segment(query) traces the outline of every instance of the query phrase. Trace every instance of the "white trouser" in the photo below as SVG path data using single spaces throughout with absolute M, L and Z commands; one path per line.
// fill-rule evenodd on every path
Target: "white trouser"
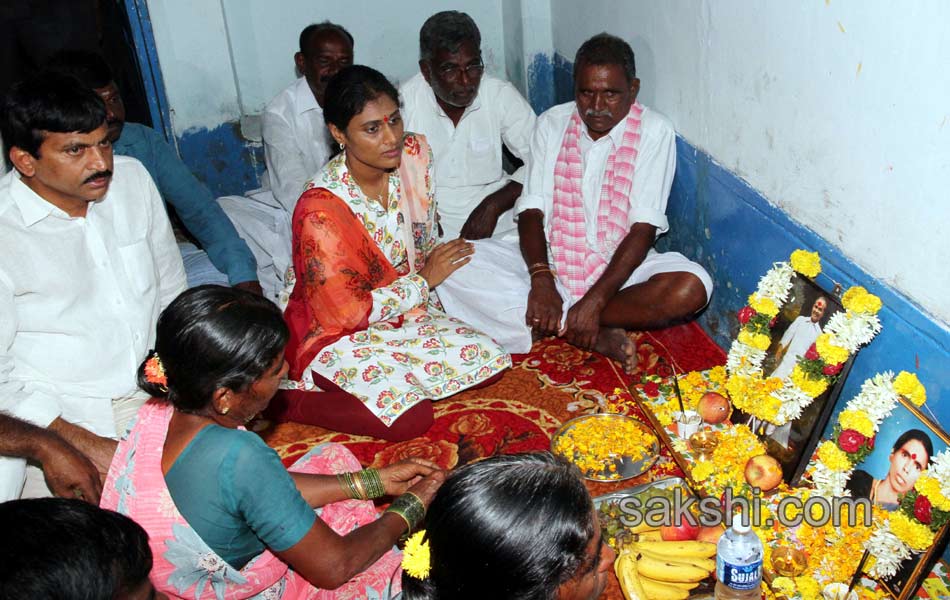
M 0 502 L 21 498 L 29 498 L 48 497 L 52 495 L 45 482 L 42 470 L 36 465 L 21 458 L 5 457 L 0 457 Z M 143 393 L 137 392 L 111 401 L 114 426 L 111 431 L 92 431 L 98 435 L 114 438 L 118 437 L 126 432 L 141 406 L 148 400 L 148 396 Z

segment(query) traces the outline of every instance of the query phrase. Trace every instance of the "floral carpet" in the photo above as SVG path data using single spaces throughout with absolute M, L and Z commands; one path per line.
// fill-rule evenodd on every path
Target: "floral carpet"
M 266 442 L 277 450 L 288 465 L 315 445 L 331 441 L 344 444 L 366 465 L 384 465 L 408 456 L 425 457 L 449 469 L 488 456 L 550 449 L 550 435 L 564 422 L 579 415 L 610 410 L 643 418 L 626 387 L 638 383 L 644 374 L 669 374 L 670 364 L 678 372 L 710 368 L 725 362 L 725 353 L 709 339 L 697 324 L 691 323 L 653 332 L 630 333 L 637 342 L 638 368 L 633 374 L 625 374 L 617 363 L 599 354 L 579 350 L 558 339 L 537 341 L 529 354 L 513 356 L 513 367 L 496 383 L 487 387 L 462 393 L 434 404 L 435 423 L 425 436 L 398 443 L 389 443 L 373 438 L 337 433 L 320 428 L 292 423 L 279 424 L 260 432 Z M 615 484 L 588 483 L 593 496 L 664 477 L 682 474 L 664 447 L 660 456 L 651 469 L 638 478 Z M 622 598 L 615 578 L 611 576 L 604 599 Z

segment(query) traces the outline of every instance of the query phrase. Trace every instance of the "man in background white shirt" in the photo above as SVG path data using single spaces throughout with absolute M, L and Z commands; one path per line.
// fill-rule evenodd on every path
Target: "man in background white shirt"
M 330 22 L 322 22 L 305 27 L 299 38 L 300 50 L 294 55 L 295 65 L 301 76 L 269 102 L 262 115 L 262 131 L 266 168 L 260 189 L 248 192 L 246 196 L 226 196 L 217 200 L 252 251 L 258 264 L 258 276 L 266 297 L 275 301 L 285 286 L 285 276 L 291 264 L 291 219 L 297 202 L 307 181 L 317 174 L 330 157 L 332 140 L 324 120 L 322 105 L 327 82 L 342 68 L 352 64 L 354 40 L 351 34 L 341 26 Z
M 676 252 L 657 253 L 652 247 L 656 237 L 669 229 L 665 211 L 675 169 L 675 132 L 666 117 L 636 103 L 640 82 L 635 75 L 634 55 L 628 43 L 614 36 L 602 33 L 585 42 L 577 52 L 574 69 L 575 101 L 554 107 L 539 117 L 533 138 L 525 188 L 515 208 L 521 246 L 490 240 L 476 242 L 472 260 L 439 286 L 439 295 L 448 313 L 491 335 L 512 353 L 529 351 L 533 335 L 559 335 L 582 349 L 595 350 L 621 362 L 628 373 L 636 367 L 636 345 L 624 332 L 662 327 L 690 317 L 705 306 L 712 291 L 712 280 L 703 268 Z
M 472 240 L 494 237 L 518 238 L 511 209 L 522 191 L 525 167 L 520 167 L 510 176 L 503 170 L 503 143 L 515 157 L 526 163 L 536 118 L 534 111 L 512 84 L 484 74 L 480 43 L 480 32 L 469 15 L 455 11 L 444 11 L 431 16 L 420 30 L 420 72 L 401 86 L 402 112 L 406 130 L 424 134 L 432 148 L 435 161 L 434 182 L 443 237 L 450 240 L 459 237 Z
M 144 167 L 133 158 L 112 156 L 104 104 L 94 92 L 70 76 L 46 72 L 13 87 L 4 101 L 0 126 L 13 170 L 0 179 L 0 330 L 0 411 L 49 429 L 83 452 L 103 474 L 108 468 L 119 431 L 146 398 L 136 387 L 136 370 L 152 345 L 158 313 L 186 287 L 183 264 L 160 195 Z M 24 484 L 25 462 L 22 458 L 0 458 L 0 500 L 18 497 Z M 28 480 L 41 480 L 42 474 L 32 466 Z M 25 495 L 43 494 L 45 485 L 24 491 Z

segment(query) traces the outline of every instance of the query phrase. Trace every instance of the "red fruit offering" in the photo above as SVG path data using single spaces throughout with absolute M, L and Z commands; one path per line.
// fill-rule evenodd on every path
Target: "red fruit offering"
M 713 392 L 707 392 L 701 398 L 698 404 L 698 411 L 702 417 L 704 422 L 710 424 L 717 424 L 727 420 L 731 413 L 731 405 L 728 399 L 719 393 Z

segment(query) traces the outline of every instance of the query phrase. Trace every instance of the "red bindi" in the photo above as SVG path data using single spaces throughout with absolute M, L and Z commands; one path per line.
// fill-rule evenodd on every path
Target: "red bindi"
M 916 460 L 917 456 L 916 453 L 912 453 L 911 456 L 912 460 Z
M 387 116 L 383 116 L 383 122 L 388 124 L 390 121 L 389 117 Z

